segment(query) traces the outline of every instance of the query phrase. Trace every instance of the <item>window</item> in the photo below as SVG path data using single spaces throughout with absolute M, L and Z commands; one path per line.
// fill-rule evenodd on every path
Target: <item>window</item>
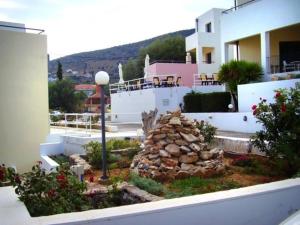
M 211 30 L 211 23 L 212 22 L 206 24 L 206 32 L 209 32 L 210 34 Z
M 196 20 L 196 32 L 198 32 L 198 17 Z
M 207 53 L 206 56 L 206 62 L 207 64 L 211 64 L 212 62 L 212 56 L 211 52 L 209 53 Z

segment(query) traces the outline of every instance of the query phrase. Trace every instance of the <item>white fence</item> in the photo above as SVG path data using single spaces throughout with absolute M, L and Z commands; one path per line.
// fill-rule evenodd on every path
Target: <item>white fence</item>
M 87 130 L 98 129 L 101 127 L 101 114 L 99 113 L 61 113 L 57 114 L 50 113 L 49 116 L 49 125 L 52 126 L 66 127 L 79 128 L 83 128 Z M 141 124 L 141 114 L 139 113 L 105 113 L 105 121 L 106 125 L 135 124 Z M 120 120 L 120 118 L 126 118 L 125 120 L 123 119 Z
M 151 225 L 155 224 L 160 225 L 170 224 L 175 225 L 197 225 L 201 224 L 210 225 L 247 225 L 251 224 L 264 225 L 277 225 L 286 218 L 300 208 L 300 202 L 297 196 L 300 196 L 300 178 L 276 182 L 226 191 L 160 201 L 140 204 L 88 211 L 32 218 L 27 214 L 18 212 L 26 211 L 25 206 L 15 204 L 19 201 L 16 196 L 13 189 L 9 189 L 9 194 L 7 188 L 0 188 L 0 209 L 9 210 L 9 214 L 14 216 L 8 217 L 3 214 L 4 224 L 64 224 L 68 225 L 83 224 L 92 224 L 110 225 L 114 224 L 131 225 Z M 5 201 L 1 201 L 1 198 L 7 198 L 6 196 L 10 197 Z

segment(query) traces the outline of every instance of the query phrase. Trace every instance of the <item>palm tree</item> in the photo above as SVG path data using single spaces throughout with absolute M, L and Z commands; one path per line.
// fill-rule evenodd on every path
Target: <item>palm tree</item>
M 253 81 L 258 81 L 261 79 L 263 72 L 262 73 L 262 68 L 259 64 L 242 60 L 240 61 L 233 60 L 223 65 L 222 65 L 219 72 L 219 78 L 220 82 L 225 83 L 227 83 L 230 92 L 234 103 L 234 107 L 235 111 L 238 111 L 238 109 L 237 86 L 240 84 L 245 84 L 249 83 Z

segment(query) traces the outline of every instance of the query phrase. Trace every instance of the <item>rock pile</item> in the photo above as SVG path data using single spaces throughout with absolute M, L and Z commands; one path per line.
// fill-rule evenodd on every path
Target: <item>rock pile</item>
M 161 116 L 156 122 L 154 129 L 149 132 L 144 142 L 144 147 L 142 151 L 134 157 L 131 167 L 132 170 L 140 175 L 162 181 L 184 178 L 192 176 L 198 176 L 205 177 L 224 172 L 223 155 L 223 150 L 217 148 L 209 149 L 207 143 L 204 143 L 204 139 L 199 129 L 195 127 L 195 123 L 182 116 L 180 111 L 175 112 L 171 112 Z

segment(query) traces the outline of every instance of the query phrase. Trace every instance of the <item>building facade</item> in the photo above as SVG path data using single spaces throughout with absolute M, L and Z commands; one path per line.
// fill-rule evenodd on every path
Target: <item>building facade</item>
M 206 13 L 196 19 L 196 33 L 186 38 L 186 51 L 196 51 L 197 55 L 198 73 L 206 73 L 217 72 L 221 64 L 230 61 L 231 59 L 244 60 L 258 63 L 264 68 L 264 80 L 271 80 L 270 74 L 274 74 L 292 71 L 300 71 L 300 65 L 296 63 L 300 61 L 300 16 L 299 11 L 300 5 L 300 1 L 296 0 L 238 0 L 233 8 L 227 10 L 213 9 Z M 211 48 L 208 52 L 204 51 L 209 45 L 213 46 L 213 42 L 215 47 L 215 55 Z M 207 68 L 207 63 L 203 65 L 203 61 L 206 62 L 210 60 L 213 67 Z M 205 45 L 201 44 L 207 42 L 207 36 L 213 34 L 209 39 L 209 43 Z

